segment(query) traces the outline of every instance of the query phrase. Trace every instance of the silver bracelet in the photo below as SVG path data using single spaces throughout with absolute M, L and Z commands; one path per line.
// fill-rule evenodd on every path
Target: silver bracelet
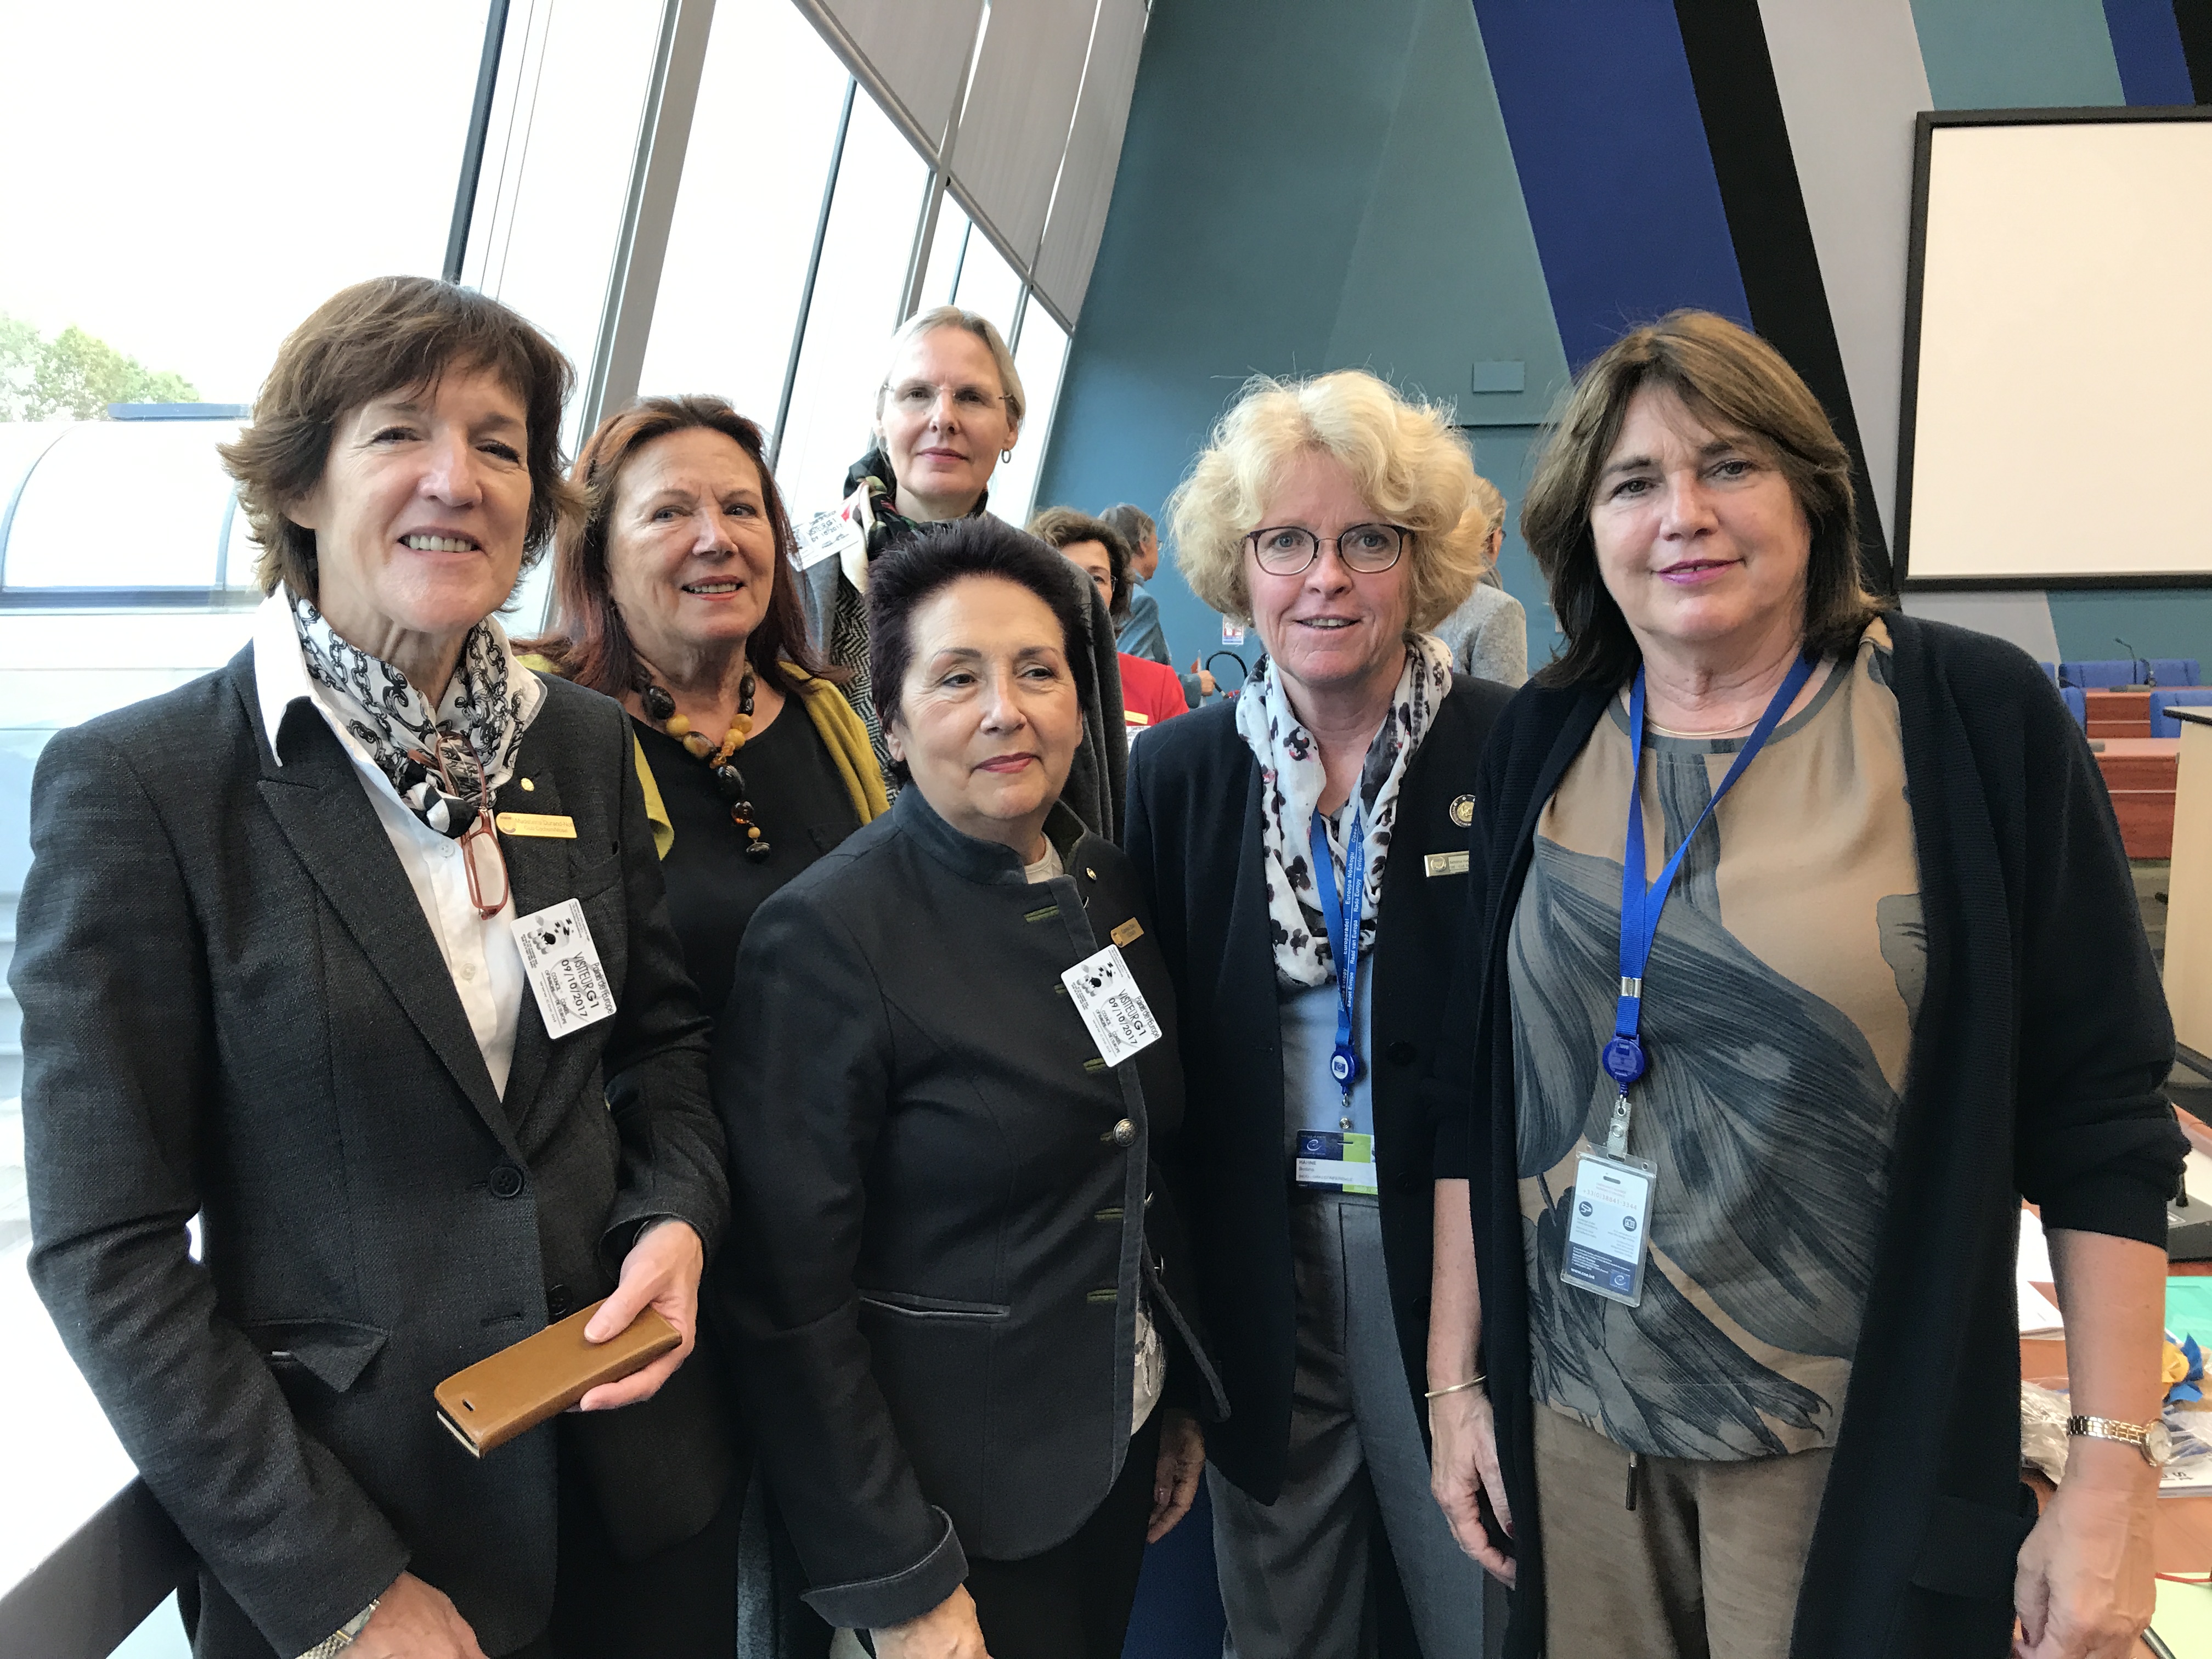
M 1479 1373 L 1468 1380 L 1443 1388 L 1427 1391 L 1424 1398 L 1431 1401 L 1447 1395 L 1477 1388 L 1487 1380 L 1486 1375 Z

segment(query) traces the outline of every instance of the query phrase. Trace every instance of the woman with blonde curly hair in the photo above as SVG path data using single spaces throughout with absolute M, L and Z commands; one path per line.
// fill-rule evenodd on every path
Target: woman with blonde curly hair
M 1422 1364 L 1437 1184 L 1455 1186 L 1446 1214 L 1465 1215 L 1464 1146 L 1441 1144 L 1420 1084 L 1443 1038 L 1443 1006 L 1467 898 L 1473 777 L 1505 689 L 1457 677 L 1431 629 L 1464 601 L 1485 566 L 1487 532 L 1470 456 L 1443 410 L 1407 402 L 1369 374 L 1343 371 L 1297 383 L 1255 379 L 1224 418 L 1170 505 L 1182 572 L 1201 599 L 1257 629 L 1267 654 L 1237 700 L 1170 723 L 1133 751 L 1125 845 L 1146 886 L 1188 1039 L 1181 1048 L 1188 1114 L 1181 1162 L 1200 1302 L 1231 1414 L 1207 1434 L 1220 1583 L 1239 1659 L 1370 1651 L 1388 1575 L 1370 1571 L 1378 1520 L 1427 1659 L 1480 1654 L 1484 1585 L 1434 1505 L 1409 1377 Z

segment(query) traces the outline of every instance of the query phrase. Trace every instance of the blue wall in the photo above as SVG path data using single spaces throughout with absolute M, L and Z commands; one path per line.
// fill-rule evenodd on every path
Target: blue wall
M 1364 366 L 1460 410 L 1472 422 L 1478 463 L 1515 501 L 1528 437 L 1566 379 L 1566 365 L 1497 99 L 1468 0 L 1364 0 L 1358 7 L 1302 0 L 1156 0 L 1111 208 L 1036 500 L 1095 509 L 1127 499 L 1156 513 L 1247 377 Z M 1164 562 L 1152 586 L 1177 660 L 1219 648 L 1219 618 L 1196 600 Z M 1532 613 L 1532 647 L 1540 658 L 1548 633 L 1540 588 L 1525 556 L 1509 546 L 1502 576 Z M 1503 360 L 1527 365 L 1523 393 L 1469 393 L 1471 365 Z

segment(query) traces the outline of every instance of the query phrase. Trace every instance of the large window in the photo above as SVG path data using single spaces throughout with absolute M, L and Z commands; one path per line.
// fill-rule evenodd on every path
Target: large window
M 508 0 L 488 80 L 488 0 L 388 0 L 372 9 L 273 0 L 110 0 L 101 6 L 0 5 L 0 1326 L 18 1337 L 0 1374 L 0 1412 L 42 1432 L 0 1437 L 0 1596 L 130 1474 L 29 1288 L 18 1011 L 3 984 L 17 897 L 29 862 L 29 800 L 35 760 L 55 731 L 186 682 L 225 663 L 249 633 L 258 552 L 215 448 L 238 431 L 283 336 L 338 289 L 378 274 L 453 275 L 529 316 L 570 357 L 578 383 L 562 438 L 572 453 L 594 420 L 641 392 L 715 392 L 763 425 L 794 517 L 836 504 L 848 466 L 867 451 L 890 336 L 915 310 L 952 302 L 990 318 L 1013 346 L 1029 399 L 1020 441 L 992 483 L 993 510 L 1022 522 L 1047 448 L 1068 343 L 1117 155 L 1144 0 L 1071 0 L 1035 11 L 949 0 L 943 15 L 839 0 L 715 0 L 707 23 L 702 0 Z M 510 631 L 533 632 L 544 617 L 546 561 L 509 605 Z M 173 1615 L 132 1656 L 179 1650 Z
M 848 72 L 788 0 L 723 0 L 717 5 L 641 380 L 646 392 L 713 392 L 772 433 L 788 366 L 793 328 L 799 316 L 824 190 L 846 107 Z
M 778 481 L 796 520 L 837 502 L 848 467 L 871 448 L 875 395 L 886 366 L 889 338 L 896 327 L 928 176 L 927 166 L 872 100 L 856 100 L 837 179 L 776 467 Z

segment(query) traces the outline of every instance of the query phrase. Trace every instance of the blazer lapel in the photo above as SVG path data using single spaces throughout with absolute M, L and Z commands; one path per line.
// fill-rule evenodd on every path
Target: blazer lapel
M 553 836 L 501 834 L 500 839 L 518 921 L 572 896 L 572 840 Z M 508 1111 L 518 1126 L 525 1121 L 540 1090 L 554 1048 L 533 991 L 526 990 L 518 1015 L 515 1047 L 506 1093 Z M 517 758 L 516 773 L 494 799 L 495 811 L 557 817 L 563 815 L 556 780 L 551 769 L 535 764 L 528 736 Z M 533 787 L 523 792 L 520 781 L 526 776 Z
M 260 793 L 293 851 L 410 1020 L 506 1150 L 520 1160 L 520 1153 L 450 975 L 414 892 L 349 757 L 319 714 L 304 703 L 295 703 L 279 731 L 288 761 L 279 769 L 265 749 Z M 248 719 L 259 736 L 259 721 L 250 684 L 243 689 Z

